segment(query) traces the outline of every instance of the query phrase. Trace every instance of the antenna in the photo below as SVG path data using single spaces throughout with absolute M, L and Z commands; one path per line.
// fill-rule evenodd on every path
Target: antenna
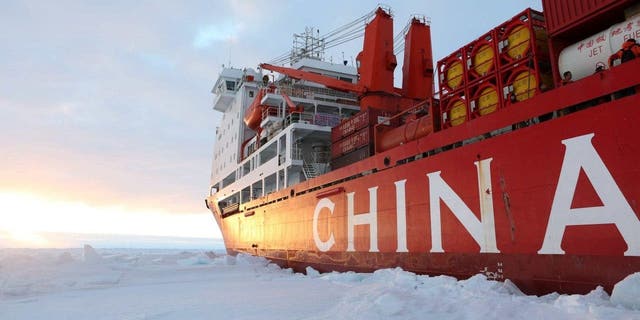
M 324 60 L 325 48 L 325 39 L 319 37 L 319 31 L 312 27 L 306 27 L 304 33 L 293 35 L 293 48 L 290 53 L 289 60 L 292 65 L 296 62 L 304 58 L 309 58 L 322 61 Z

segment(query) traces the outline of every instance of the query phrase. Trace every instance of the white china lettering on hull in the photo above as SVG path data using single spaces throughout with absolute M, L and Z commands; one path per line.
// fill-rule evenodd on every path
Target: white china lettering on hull
M 451 210 L 454 215 L 465 228 L 480 247 L 480 252 L 487 253 L 500 253 L 497 247 L 495 231 L 494 213 L 492 201 L 490 165 L 492 158 L 474 162 L 477 168 L 478 176 L 478 183 L 481 207 L 480 208 L 482 220 L 479 220 L 464 202 L 442 178 L 439 171 L 427 174 L 429 186 L 431 228 L 432 245 L 431 252 L 444 252 L 442 245 L 442 241 L 440 200 L 442 200 Z
M 566 252 L 560 247 L 566 226 L 583 225 L 615 224 L 627 245 L 626 256 L 640 256 L 640 222 L 627 201 L 601 158 L 591 143 L 594 133 L 562 140 L 566 148 L 559 179 L 553 202 L 544 240 L 538 254 L 563 254 Z M 580 169 L 584 171 L 604 206 L 581 208 L 570 208 L 576 190 Z
M 315 208 L 313 219 L 313 236 L 316 246 L 320 251 L 325 252 L 331 249 L 331 248 L 335 243 L 333 232 L 330 232 L 330 238 L 326 241 L 321 241 L 318 230 L 318 219 L 321 211 L 325 208 L 329 209 L 330 215 L 332 215 L 336 204 L 327 198 L 321 198 Z
M 347 245 L 347 252 L 351 252 L 355 251 L 354 240 L 354 230 L 356 225 L 361 225 L 368 224 L 370 233 L 370 247 L 369 252 L 378 252 L 377 229 L 377 192 L 378 186 L 367 189 L 369 190 L 369 213 L 354 214 L 354 198 L 355 192 L 348 193 L 347 196 L 347 236 L 348 240 Z
M 396 252 L 408 252 L 407 246 L 406 223 L 406 196 L 405 187 L 406 179 L 394 182 L 396 189 L 397 228 L 397 248 Z M 332 216 L 336 204 L 327 198 L 322 198 L 317 204 L 314 212 L 313 221 L 313 237 L 316 247 L 323 252 L 329 251 L 335 243 L 333 232 L 330 232 L 330 236 L 327 241 L 323 241 L 320 237 L 318 229 L 318 220 L 322 209 L 329 209 Z M 358 217 L 365 217 L 356 219 L 353 213 L 353 201 L 354 193 L 349 193 L 347 199 L 351 206 L 351 219 L 349 223 L 349 227 L 351 231 L 349 239 L 352 239 L 350 243 L 353 244 L 353 227 L 357 224 L 371 224 L 375 222 L 375 227 L 377 230 L 377 217 L 371 218 L 370 213 L 366 214 L 359 214 Z M 369 189 L 370 195 L 370 201 L 377 201 L 377 187 Z M 372 211 L 377 211 L 377 205 L 371 205 Z M 376 246 L 371 248 L 377 249 L 377 237 L 372 237 L 376 242 Z
M 406 179 L 398 181 L 394 183 L 396 187 L 396 202 L 397 236 L 397 248 L 396 252 L 408 252 L 407 244 L 406 223 L 406 198 L 405 187 Z

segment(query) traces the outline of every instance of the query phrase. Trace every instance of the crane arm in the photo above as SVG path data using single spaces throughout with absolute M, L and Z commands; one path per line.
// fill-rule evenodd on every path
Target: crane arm
M 357 94 L 361 94 L 365 92 L 365 88 L 361 85 L 348 82 L 322 75 L 310 72 L 263 63 L 259 65 L 263 69 L 274 71 L 296 79 L 305 80 L 324 85 L 329 88 L 340 91 L 356 93 Z

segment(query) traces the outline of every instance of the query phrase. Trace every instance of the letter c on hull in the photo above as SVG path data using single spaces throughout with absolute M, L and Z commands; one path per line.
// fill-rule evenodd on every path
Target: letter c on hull
M 318 230 L 318 221 L 319 215 L 323 208 L 326 208 L 330 210 L 330 215 L 332 215 L 336 204 L 327 198 L 322 198 L 318 202 L 314 211 L 313 220 L 313 238 L 317 248 L 323 252 L 329 251 L 335 243 L 334 235 L 330 231 L 330 238 L 326 241 L 321 241 Z

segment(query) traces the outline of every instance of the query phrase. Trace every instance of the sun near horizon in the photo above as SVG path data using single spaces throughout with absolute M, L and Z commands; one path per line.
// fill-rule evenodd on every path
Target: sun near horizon
M 85 234 L 120 235 L 155 236 L 201 238 L 222 238 L 213 218 L 206 211 L 200 212 L 167 212 L 160 209 L 140 209 L 128 208 L 122 205 L 102 206 L 94 206 L 78 201 L 70 201 L 53 199 L 41 194 L 0 190 L 0 232 L 4 232 L 10 243 L 10 247 L 39 247 L 43 248 L 60 247 L 60 243 L 53 242 L 40 234 L 44 232 L 74 233 Z

